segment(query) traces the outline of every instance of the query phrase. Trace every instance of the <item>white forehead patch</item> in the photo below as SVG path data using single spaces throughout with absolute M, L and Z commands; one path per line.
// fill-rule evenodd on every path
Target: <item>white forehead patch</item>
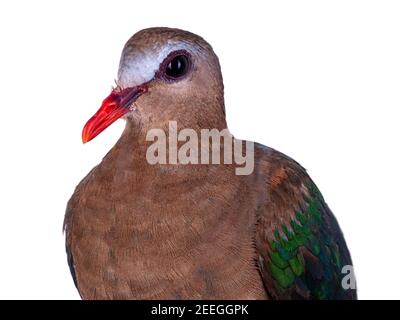
M 133 50 L 127 52 L 123 52 L 121 58 L 118 73 L 118 78 L 117 83 L 122 88 L 137 86 L 149 81 L 154 78 L 155 74 L 158 70 L 160 65 L 168 55 L 171 52 L 179 50 L 193 51 L 193 47 L 184 42 L 168 42 L 163 46 L 158 48 L 148 49 L 147 51 Z

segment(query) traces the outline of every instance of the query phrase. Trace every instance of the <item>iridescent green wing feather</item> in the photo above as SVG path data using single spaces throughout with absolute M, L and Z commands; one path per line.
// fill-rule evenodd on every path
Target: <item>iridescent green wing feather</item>
M 257 228 L 256 245 L 259 253 L 258 262 L 267 293 L 273 299 L 356 299 L 356 290 L 348 289 L 347 285 L 343 286 L 344 277 L 348 274 L 341 271 L 345 265 L 351 266 L 351 258 L 342 234 L 337 222 L 316 186 L 302 170 L 291 170 L 294 168 L 287 168 L 288 178 L 279 186 L 280 190 L 270 195 L 269 199 L 276 202 L 265 210 L 275 210 L 276 212 L 265 212 L 259 220 Z M 292 188 L 300 188 L 305 191 L 299 192 Z M 294 178 L 291 174 L 295 174 Z

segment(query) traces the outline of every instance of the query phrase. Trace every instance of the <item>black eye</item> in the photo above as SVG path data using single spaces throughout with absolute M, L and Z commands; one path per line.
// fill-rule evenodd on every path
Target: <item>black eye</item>
M 183 76 L 187 73 L 188 69 L 189 63 L 188 57 L 184 55 L 179 55 L 175 57 L 167 64 L 165 74 L 169 77 L 174 79 L 179 78 Z

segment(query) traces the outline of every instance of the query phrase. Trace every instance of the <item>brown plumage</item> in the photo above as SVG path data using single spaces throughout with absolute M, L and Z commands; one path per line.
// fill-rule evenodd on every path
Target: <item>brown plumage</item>
M 256 144 L 254 155 L 254 172 L 249 175 L 235 175 L 235 164 L 148 164 L 145 153 L 151 142 L 146 142 L 146 133 L 153 128 L 161 128 L 168 132 L 168 120 L 177 121 L 178 129 L 191 128 L 198 132 L 202 129 L 226 129 L 222 79 L 218 59 L 209 44 L 196 35 L 181 30 L 164 28 L 153 28 L 140 31 L 127 42 L 122 53 L 116 92 L 124 92 L 126 88 L 146 86 L 130 105 L 130 112 L 125 113 L 126 127 L 120 139 L 100 163 L 78 185 L 67 206 L 65 225 L 68 260 L 75 283 L 83 299 L 245 299 L 310 298 L 355 298 L 355 290 L 344 291 L 340 286 L 341 276 L 335 271 L 328 274 L 336 253 L 341 257 L 340 265 L 351 264 L 350 257 L 337 223 L 303 168 L 291 159 L 272 149 Z M 279 251 L 272 242 L 289 240 L 290 236 L 285 236 L 282 226 L 286 225 L 292 231 L 291 221 L 305 228 L 307 222 L 301 223 L 296 215 L 299 211 L 306 212 L 314 199 L 318 199 L 318 219 L 310 222 L 313 238 L 302 243 L 299 239 L 294 253 L 295 261 L 281 252 L 283 259 L 276 262 L 273 253 Z M 188 74 L 176 81 L 160 77 L 165 57 L 173 50 L 185 50 L 192 61 Z M 91 140 L 94 128 L 84 129 L 84 141 Z M 313 251 L 309 243 L 316 238 L 320 251 Z M 280 273 L 270 265 L 275 262 L 285 273 Z M 298 260 L 303 268 L 295 267 Z M 330 288 L 323 297 L 325 286 Z M 276 239 L 277 231 L 282 239 Z

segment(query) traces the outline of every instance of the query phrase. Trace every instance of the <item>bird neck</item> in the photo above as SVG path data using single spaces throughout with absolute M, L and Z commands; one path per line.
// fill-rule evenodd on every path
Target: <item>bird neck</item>
M 225 117 L 219 123 L 215 123 L 215 126 L 207 125 L 200 126 L 197 124 L 190 127 L 180 126 L 178 122 L 172 121 L 167 124 L 162 124 L 155 128 L 148 123 L 134 121 L 128 119 L 125 129 L 120 139 L 107 156 L 107 158 L 111 158 L 118 169 L 133 171 L 144 175 L 162 173 L 162 174 L 171 173 L 175 176 L 179 175 L 188 179 L 194 175 L 201 176 L 209 174 L 213 153 L 217 152 L 213 147 L 214 138 L 207 138 L 209 159 L 209 165 L 203 162 L 202 152 L 204 152 L 203 137 L 204 134 L 221 134 L 221 138 L 217 138 L 220 143 L 219 152 L 222 160 L 224 155 L 225 135 L 233 138 L 230 134 L 226 126 Z M 183 147 L 188 145 L 189 141 L 192 147 L 197 148 L 194 155 L 197 159 L 197 166 L 194 161 L 186 162 L 193 150 L 185 150 Z M 189 132 L 190 136 L 185 135 Z

